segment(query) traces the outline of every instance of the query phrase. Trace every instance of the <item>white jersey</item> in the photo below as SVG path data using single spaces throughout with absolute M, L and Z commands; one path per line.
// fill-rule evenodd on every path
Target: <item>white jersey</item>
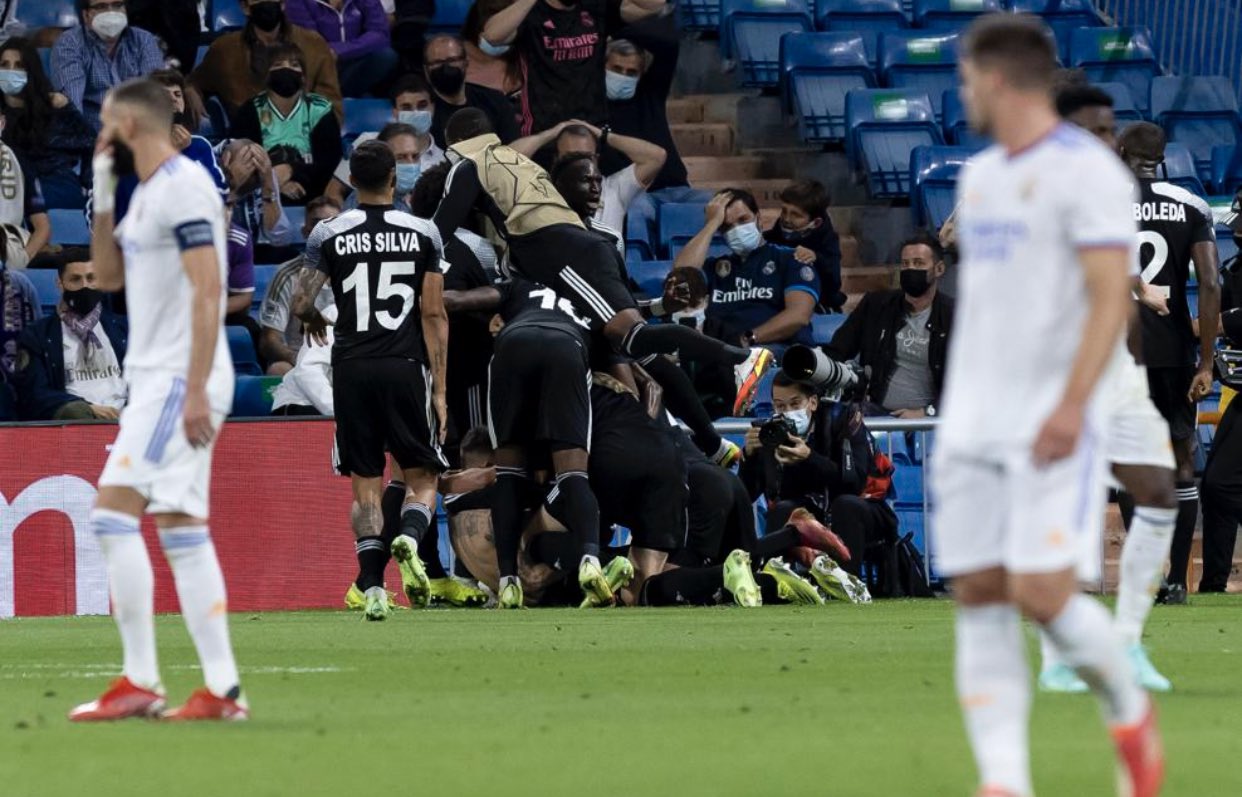
M 132 382 L 142 372 L 154 371 L 185 376 L 190 362 L 193 287 L 181 264 L 182 251 L 207 245 L 214 246 L 220 277 L 220 317 L 225 315 L 227 272 L 227 228 L 220 194 L 210 176 L 199 164 L 179 155 L 165 162 L 151 177 L 137 186 L 127 213 L 115 233 L 124 253 L 126 302 L 129 322 L 129 339 L 125 363 L 126 379 Z M 228 412 L 232 396 L 232 363 L 221 319 L 209 385 L 209 395 L 214 410 Z
M 1088 298 L 1078 252 L 1094 247 L 1125 248 L 1135 260 L 1137 228 L 1133 216 L 1134 182 L 1116 155 L 1085 131 L 1063 123 L 1041 141 L 1013 157 L 996 145 L 969 161 L 958 184 L 958 242 L 962 255 L 957 310 L 938 437 L 943 444 L 986 450 L 998 444 L 1029 445 L 1062 396 L 1087 323 Z

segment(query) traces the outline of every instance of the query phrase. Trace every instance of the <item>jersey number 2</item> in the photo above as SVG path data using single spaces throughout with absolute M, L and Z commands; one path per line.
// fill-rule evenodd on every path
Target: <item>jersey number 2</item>
M 380 266 L 379 282 L 376 291 L 376 300 L 383 302 L 395 296 L 402 300 L 400 313 L 395 315 L 386 308 L 375 313 L 374 318 L 383 327 L 389 330 L 397 330 L 412 310 L 416 292 L 411 285 L 393 282 L 394 277 L 412 276 L 417 272 L 414 262 L 382 262 Z M 357 332 L 369 332 L 372 315 L 371 308 L 369 263 L 361 262 L 341 284 L 344 293 L 354 292 Z
M 1169 245 L 1162 235 L 1153 231 L 1145 230 L 1139 232 L 1138 237 L 1141 257 L 1144 246 L 1150 245 L 1153 251 L 1150 263 L 1141 271 L 1141 278 L 1144 283 L 1151 284 L 1156 277 L 1163 271 L 1169 257 Z

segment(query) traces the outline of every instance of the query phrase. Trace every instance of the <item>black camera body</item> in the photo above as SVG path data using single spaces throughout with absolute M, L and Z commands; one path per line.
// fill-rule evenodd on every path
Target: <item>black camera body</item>
M 792 420 L 778 414 L 766 420 L 757 420 L 752 422 L 752 426 L 758 429 L 758 435 L 761 445 L 766 448 L 772 449 L 792 443 L 797 434 L 796 426 Z

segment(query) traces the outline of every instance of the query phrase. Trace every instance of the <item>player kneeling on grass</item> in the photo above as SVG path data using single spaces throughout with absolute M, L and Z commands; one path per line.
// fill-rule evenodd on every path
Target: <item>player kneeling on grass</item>
M 161 716 L 173 720 L 241 720 L 249 717 L 229 639 L 225 583 L 207 527 L 209 486 L 215 434 L 230 408 L 234 377 L 222 321 L 226 243 L 223 204 L 207 172 L 175 151 L 169 136 L 174 112 L 164 87 L 148 80 L 127 81 L 109 92 L 101 111 L 102 126 L 94 166 L 96 201 L 91 255 L 101 290 L 125 289 L 131 327 L 125 366 L 129 403 L 121 413 L 119 431 L 101 477 L 91 523 L 106 562 L 114 616 L 120 631 L 124 653 L 123 675 L 97 700 L 77 707 L 68 715 L 74 722 L 160 716 L 166 703 L 156 662 L 153 571 L 139 527 L 142 514 L 152 513 L 174 579 L 181 610 L 198 653 L 206 683 L 184 705 Z M 118 177 L 131 174 L 140 179 L 123 223 L 114 229 L 113 200 Z
M 432 586 L 417 552 L 419 540 L 431 530 L 438 476 L 447 466 L 439 447 L 445 433 L 445 365 L 448 321 L 442 300 L 441 239 L 434 225 L 393 208 L 396 159 L 388 145 L 377 141 L 357 145 L 350 158 L 351 180 L 358 192 L 359 206 L 317 226 L 308 241 L 293 308 L 313 340 L 323 343 L 326 322 L 313 301 L 329 279 L 338 313 L 332 355 L 334 400 L 341 471 L 351 476 L 354 498 L 351 514 L 367 620 L 384 620 L 392 610 L 383 585 L 383 570 L 390 554 L 397 560 L 405 592 L 413 607 L 427 606 Z M 384 540 L 381 498 L 386 451 L 391 451 L 402 472 L 405 489 L 399 534 L 387 545 Z

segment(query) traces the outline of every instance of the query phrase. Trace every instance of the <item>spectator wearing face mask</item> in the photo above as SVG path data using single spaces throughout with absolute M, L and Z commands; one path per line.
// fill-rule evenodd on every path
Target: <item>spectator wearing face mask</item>
M 401 78 L 393 88 L 391 96 L 393 106 L 392 119 L 409 129 L 401 132 L 411 135 L 412 141 L 407 147 L 403 141 L 403 153 L 409 149 L 414 155 L 413 161 L 407 161 L 405 170 L 401 167 L 402 159 L 398 156 L 398 182 L 402 183 L 404 172 L 404 185 L 411 187 L 418 174 L 431 168 L 444 159 L 444 152 L 435 142 L 430 133 L 435 107 L 430 89 L 418 75 L 408 75 Z M 333 176 L 325 193 L 339 205 L 343 205 L 353 192 L 350 180 L 349 157 L 343 157 Z M 378 138 L 381 133 L 368 131 L 360 134 L 355 140 L 353 146 Z M 408 195 L 409 187 L 398 196 Z
M 858 358 L 861 365 L 872 369 L 865 409 L 868 415 L 891 415 L 902 418 L 920 418 L 935 415 L 943 385 L 945 365 L 953 323 L 954 301 L 937 289 L 945 271 L 944 254 L 938 239 L 923 231 L 905 241 L 901 249 L 900 289 L 867 293 L 823 350 L 838 362 Z
M 828 214 L 828 194 L 823 185 L 816 180 L 795 180 L 782 190 L 779 196 L 782 206 L 779 222 L 764 234 L 768 242 L 794 249 L 795 257 L 800 263 L 813 265 L 820 279 L 821 291 L 821 306 L 838 311 L 847 298 L 841 292 L 841 256 L 839 239 Z
M 517 55 L 511 45 L 493 45 L 483 37 L 483 27 L 490 18 L 509 5 L 509 0 L 476 0 L 469 9 L 461 31 L 461 37 L 465 47 L 468 61 L 466 78 L 467 82 L 493 89 L 502 93 L 517 107 L 520 103 L 523 80 Z
M 36 48 L 27 38 L 11 38 L 0 47 L 0 88 L 4 120 L 2 139 L 30 169 L 30 176 L 38 180 L 46 203 L 52 208 L 80 208 L 84 206 L 85 194 L 82 175 L 89 175 L 92 171 L 81 166 L 89 160 L 94 146 L 95 132 L 79 112 L 64 95 L 53 91 Z
M 434 112 L 432 134 L 441 150 L 445 148 L 444 130 L 449 118 L 459 110 L 469 107 L 480 109 L 488 118 L 493 129 L 503 145 L 512 142 L 519 134 L 512 107 L 505 95 L 493 89 L 466 81 L 467 56 L 463 41 L 455 36 L 445 34 L 435 36 L 427 42 L 424 52 L 424 73 L 433 92 Z
M 95 288 L 95 274 L 91 261 L 78 259 L 86 252 L 74 251 L 59 259 L 57 282 L 61 295 L 56 314 L 39 320 L 25 329 L 20 339 L 15 377 L 20 415 L 25 420 L 116 420 L 126 401 L 127 390 L 122 371 L 128 335 L 127 320 L 103 306 L 101 292 Z
M 286 0 L 286 12 L 289 21 L 298 26 L 316 31 L 326 40 L 336 56 L 340 88 L 345 96 L 358 97 L 377 92 L 386 93 L 388 84 L 400 61 L 391 44 L 388 18 L 379 0 Z
M 51 52 L 52 87 L 66 96 L 71 104 L 78 109 L 96 132 L 100 129 L 99 112 L 108 90 L 126 80 L 146 75 L 164 66 L 164 56 L 157 38 L 147 31 L 129 26 L 125 0 L 76 0 L 81 24 L 68 30 L 58 38 Z
M 323 193 L 342 157 L 341 130 L 328 99 L 305 90 L 306 64 L 299 49 L 290 43 L 272 48 L 266 89 L 238 110 L 230 136 L 260 142 L 271 159 L 282 197 L 287 203 L 297 205 Z
M 443 159 L 443 152 L 438 159 L 423 158 L 429 149 L 419 150 L 420 144 L 434 146 L 428 137 L 423 142 L 412 126 L 398 122 L 387 124 L 380 132 L 376 140 L 386 143 L 392 151 L 396 162 L 395 186 L 393 200 L 393 207 L 404 212 L 410 212 L 409 198 L 426 163 L 426 168 L 430 168 Z M 344 209 L 348 210 L 358 207 L 357 193 L 352 193 L 343 205 Z
M 294 45 L 301 54 L 304 67 L 303 87 L 306 92 L 323 97 L 331 102 L 338 121 L 343 119 L 342 97 L 334 54 L 322 36 L 315 32 L 290 23 L 285 15 L 284 0 L 240 0 L 248 22 L 242 30 L 223 34 L 214 40 L 202 60 L 190 75 L 190 82 L 203 97 L 219 97 L 232 119 L 240 108 L 266 89 L 271 64 L 278 45 Z
M 608 112 L 604 80 L 605 47 L 608 37 L 624 26 L 664 10 L 664 0 L 516 0 L 511 5 L 492 16 L 484 26 L 481 37 L 493 45 L 512 44 L 517 51 L 526 80 L 521 111 L 521 134 L 527 136 L 540 132 L 568 119 L 579 119 L 598 125 L 605 124 Z

